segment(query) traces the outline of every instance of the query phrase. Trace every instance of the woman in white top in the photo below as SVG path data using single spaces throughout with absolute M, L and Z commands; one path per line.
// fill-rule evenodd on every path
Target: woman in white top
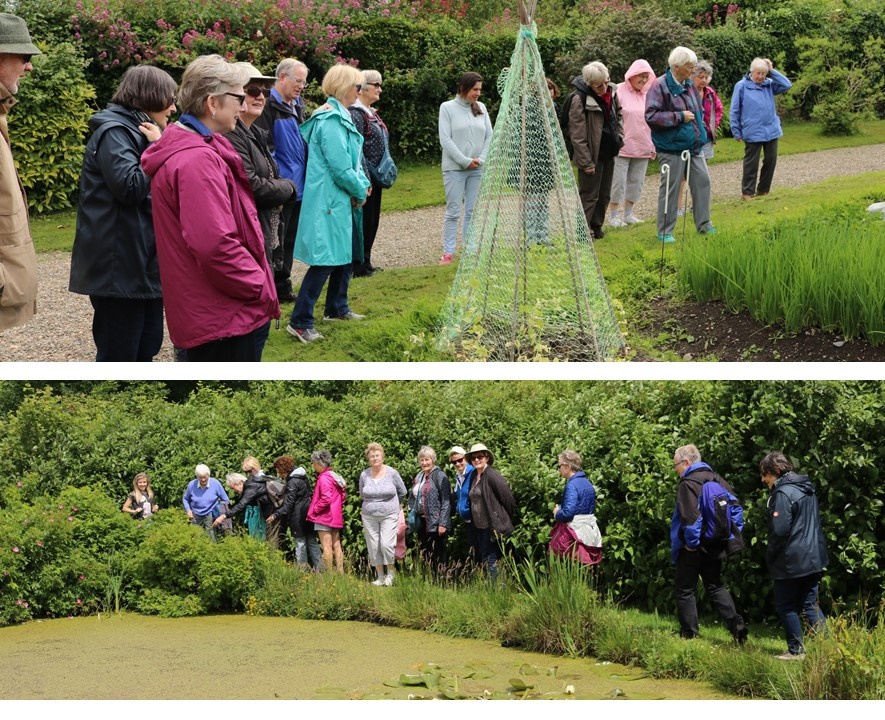
M 146 473 L 140 472 L 134 477 L 132 487 L 132 492 L 128 495 L 121 510 L 130 514 L 132 518 L 141 519 L 145 519 L 156 513 L 159 509 L 152 490 L 149 479 Z
M 451 264 L 457 245 L 457 231 L 463 203 L 464 217 L 462 227 L 462 244 L 466 241 L 469 226 L 482 175 L 482 168 L 490 146 L 492 135 L 492 125 L 485 105 L 478 101 L 482 88 L 482 77 L 474 72 L 467 72 L 460 78 L 457 97 L 441 104 L 439 115 L 439 136 L 442 149 L 442 168 L 446 202 L 443 230 L 443 252 L 440 265 Z
M 402 502 L 407 493 L 403 480 L 398 472 L 384 463 L 384 451 L 379 443 L 371 443 L 366 447 L 365 456 L 371 466 L 361 473 L 359 480 L 359 493 L 363 502 L 362 511 L 363 530 L 367 547 L 369 564 L 373 566 L 376 572 L 376 578 L 372 584 L 379 586 L 392 586 L 394 577 L 395 550 L 397 539 L 397 528 Z

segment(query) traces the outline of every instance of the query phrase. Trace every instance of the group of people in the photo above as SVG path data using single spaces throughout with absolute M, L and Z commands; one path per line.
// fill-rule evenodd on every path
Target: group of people
M 699 234 L 715 234 L 711 218 L 711 190 L 707 161 L 713 157 L 713 146 L 723 113 L 723 104 L 710 84 L 714 69 L 689 48 L 680 46 L 669 54 L 667 72 L 655 78 L 650 64 L 641 58 L 629 67 L 621 84 L 612 84 L 606 66 L 597 60 L 586 65 L 572 83 L 575 91 L 568 97 L 568 134 L 573 148 L 571 158 L 578 171 L 578 187 L 588 227 L 594 239 L 604 238 L 603 224 L 609 211 L 609 226 L 621 227 L 642 221 L 632 212 L 640 197 L 649 160 L 657 158 L 661 165 L 657 218 L 657 238 L 664 243 L 675 243 L 674 231 L 678 218 L 685 212 L 685 185 L 689 187 L 694 225 Z M 770 59 L 754 58 L 747 74 L 735 86 L 729 111 L 732 136 L 745 145 L 741 196 L 746 199 L 769 193 L 777 158 L 777 141 L 783 133 L 774 98 L 790 89 L 792 83 L 774 68 Z M 760 154 L 765 155 L 760 176 L 759 169 Z
M 730 485 L 705 462 L 696 446 L 689 444 L 676 449 L 673 459 L 673 468 L 679 479 L 670 531 L 672 561 L 675 566 L 675 589 L 680 635 L 688 639 L 698 637 L 699 629 L 696 595 L 699 578 L 707 595 L 737 643 L 744 645 L 748 635 L 748 628 L 722 578 L 723 560 L 742 545 L 743 513 Z M 759 463 L 761 482 L 770 490 L 767 506 L 767 541 L 766 562 L 773 582 L 775 607 L 785 633 L 788 649 L 777 657 L 782 660 L 798 660 L 804 657 L 802 621 L 803 615 L 813 633 L 823 631 L 827 623 L 818 603 L 819 583 L 828 562 L 826 543 L 822 528 L 816 491 L 808 476 L 796 473 L 790 460 L 780 451 L 771 451 Z M 725 521 L 725 532 L 717 532 L 721 520 Z
M 367 466 L 356 481 L 368 564 L 374 572 L 373 585 L 392 586 L 397 563 L 406 556 L 408 533 L 434 578 L 445 572 L 448 561 L 447 543 L 456 522 L 461 522 L 474 561 L 494 580 L 503 542 L 513 532 L 518 510 L 508 480 L 494 467 L 495 455 L 481 442 L 469 447 L 453 446 L 446 455 L 452 470 L 451 481 L 432 446 L 424 446 L 417 452 L 418 471 L 407 486 L 399 472 L 385 462 L 384 447 L 373 441 L 364 450 Z M 228 473 L 225 484 L 239 497 L 233 505 L 224 487 L 204 463 L 197 465 L 181 499 L 187 516 L 214 540 L 216 528 L 232 530 L 231 519 L 242 514 L 249 533 L 284 551 L 288 546 L 295 562 L 305 568 L 344 572 L 342 536 L 347 483 L 332 467 L 332 454 L 322 449 L 311 453 L 310 462 L 316 479 L 313 488 L 307 472 L 286 454 L 273 461 L 273 475 L 266 475 L 253 455 L 243 459 L 242 473 Z M 678 480 L 670 530 L 671 560 L 675 567 L 675 594 L 680 635 L 688 640 L 699 636 L 697 597 L 698 580 L 737 643 L 744 645 L 749 629 L 722 577 L 724 559 L 743 547 L 744 513 L 731 485 L 706 462 L 695 445 L 689 444 L 675 450 L 672 464 Z M 767 564 L 773 581 L 776 610 L 784 628 L 788 650 L 778 658 L 788 661 L 804 657 L 802 616 L 815 633 L 824 629 L 827 622 L 818 602 L 819 584 L 828 559 L 815 487 L 807 476 L 797 473 L 789 459 L 780 451 L 771 451 L 759 462 L 760 479 L 770 491 L 767 503 Z M 566 449 L 557 456 L 557 469 L 565 482 L 559 503 L 554 506 L 548 551 L 590 567 L 601 563 L 603 540 L 596 517 L 596 490 L 584 471 L 580 453 Z M 137 474 L 122 509 L 136 519 L 149 519 L 159 509 L 147 474 Z M 280 500 L 267 484 L 284 483 Z
M 218 55 L 199 56 L 186 67 L 178 85 L 166 71 L 144 64 L 127 69 L 107 108 L 90 119 L 91 132 L 84 155 L 69 290 L 89 296 L 93 309 L 93 333 L 97 361 L 151 361 L 162 345 L 164 316 L 179 361 L 260 361 L 273 321 L 280 319 L 280 302 L 294 302 L 286 331 L 305 344 L 323 338 L 314 327 L 314 307 L 326 284 L 325 321 L 362 320 L 348 305 L 350 277 L 372 274 L 380 269 L 371 264 L 371 250 L 378 228 L 382 187 L 371 175 L 388 148 L 388 130 L 373 106 L 382 92 L 381 74 L 342 63 L 332 66 L 321 79 L 326 101 L 307 118 L 302 94 L 309 74 L 304 62 L 284 57 L 271 77 L 248 62 L 230 62 Z M 296 295 L 291 284 L 293 258 L 309 266 Z

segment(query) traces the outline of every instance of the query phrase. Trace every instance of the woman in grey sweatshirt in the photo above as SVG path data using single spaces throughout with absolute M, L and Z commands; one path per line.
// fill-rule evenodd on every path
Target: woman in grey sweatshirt
M 366 447 L 365 456 L 370 465 L 361 474 L 359 480 L 359 493 L 363 503 L 361 512 L 369 563 L 376 569 L 376 579 L 372 584 L 389 586 L 393 584 L 397 527 L 402 501 L 407 493 L 403 480 L 398 472 L 384 463 L 384 451 L 379 443 L 371 443 Z

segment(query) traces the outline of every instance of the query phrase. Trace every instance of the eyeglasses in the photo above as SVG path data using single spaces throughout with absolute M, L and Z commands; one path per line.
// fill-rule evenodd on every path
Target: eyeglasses
M 222 94 L 233 97 L 237 99 L 239 105 L 243 105 L 245 103 L 246 95 L 244 94 L 238 94 L 230 92 L 226 92 Z
M 270 89 L 257 86 L 246 86 L 245 91 L 246 95 L 253 98 L 257 98 L 262 95 L 266 98 L 270 96 Z
M 302 79 L 292 78 L 293 85 L 294 84 L 300 86 L 305 86 L 307 82 L 307 80 L 306 79 Z
M 459 465 L 463 463 L 466 463 L 466 458 L 464 457 L 463 457 L 451 460 L 452 464 L 457 465 Z
M 365 84 L 372 86 L 373 86 L 379 89 L 382 89 L 383 85 L 381 82 L 370 82 Z
M 565 467 L 569 467 L 569 464 L 567 463 L 559 463 L 558 466 L 558 468 Z

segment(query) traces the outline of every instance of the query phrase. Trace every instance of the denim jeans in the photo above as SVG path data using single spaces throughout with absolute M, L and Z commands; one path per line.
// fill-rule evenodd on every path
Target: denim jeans
M 497 561 L 499 557 L 499 552 L 496 539 L 493 530 L 490 528 L 483 529 L 475 528 L 475 544 L 476 560 L 478 564 L 485 565 L 490 578 L 493 580 L 497 580 Z
M 347 295 L 353 266 L 349 263 L 341 266 L 312 266 L 308 268 L 298 292 L 289 323 L 291 327 L 299 329 L 312 329 L 314 325 L 314 307 L 327 280 L 328 284 L 324 315 L 331 317 L 341 317 L 350 311 Z
M 826 620 L 818 604 L 818 587 L 820 572 L 800 578 L 774 580 L 774 596 L 777 613 L 784 628 L 790 654 L 804 654 L 802 626 L 799 613 L 803 614 L 813 630 L 817 631 L 825 626 Z
M 257 356 L 257 361 L 260 361 L 262 356 L 264 347 L 269 337 L 270 330 L 272 321 L 269 320 L 266 324 L 260 327 L 255 330 L 255 336 Z
M 482 167 L 471 170 L 447 170 L 443 172 L 443 178 L 446 201 L 446 207 L 443 226 L 443 254 L 454 254 L 457 246 L 458 226 L 463 204 L 464 215 L 461 234 L 462 244 L 466 245 L 470 223 L 482 178 Z
M 97 349 L 96 362 L 151 362 L 160 349 L 163 341 L 163 298 L 149 299 L 134 299 L 113 297 L 89 296 L 94 310 L 92 328 L 93 338 Z
M 295 542 L 295 558 L 298 565 L 307 565 L 309 561 L 310 567 L 314 569 L 321 569 L 323 564 L 321 548 L 314 532 L 310 532 L 305 536 L 294 536 Z

